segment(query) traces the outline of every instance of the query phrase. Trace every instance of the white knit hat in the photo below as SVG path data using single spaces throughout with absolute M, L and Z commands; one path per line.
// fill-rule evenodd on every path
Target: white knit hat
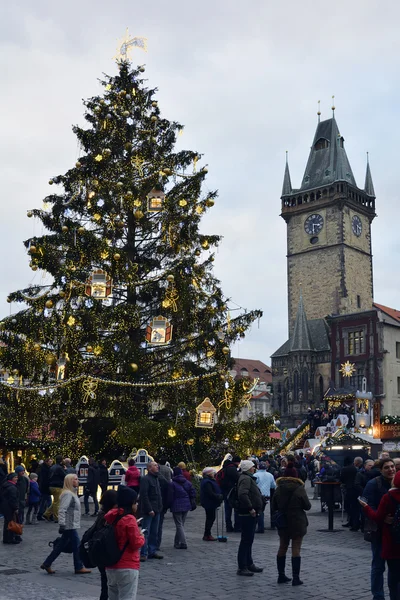
M 253 461 L 249 460 L 242 460 L 239 466 L 241 468 L 242 472 L 246 472 L 255 467 Z
M 216 474 L 216 470 L 214 468 L 210 467 L 207 467 L 203 469 L 202 474 L 204 475 L 208 475 L 212 473 Z

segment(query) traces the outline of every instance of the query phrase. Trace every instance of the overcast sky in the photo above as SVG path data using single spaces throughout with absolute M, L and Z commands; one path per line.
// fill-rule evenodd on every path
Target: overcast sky
M 70 125 L 83 122 L 82 99 L 100 92 L 97 77 L 117 72 L 112 58 L 127 26 L 131 34 L 148 37 L 148 54 L 135 50 L 132 60 L 145 65 L 150 87 L 159 87 L 158 97 L 162 115 L 186 125 L 180 145 L 203 153 L 209 168 L 207 188 L 219 190 L 219 199 L 204 220 L 204 231 L 225 236 L 214 263 L 225 293 L 244 309 L 262 308 L 264 317 L 232 352 L 238 357 L 260 359 L 270 365 L 270 355 L 287 339 L 286 225 L 279 215 L 285 153 L 288 149 L 293 187 L 299 187 L 317 123 L 317 100 L 321 100 L 322 119 L 331 117 L 331 96 L 335 93 L 336 117 L 358 186 L 363 188 L 368 150 L 375 189 L 378 218 L 373 222 L 373 235 L 375 301 L 399 309 L 399 203 L 400 3 L 359 0 L 330 2 L 311 0 L 248 0 L 203 0 L 197 3 L 180 0 L 95 0 L 59 2 L 47 0 L 12 0 L 2 12 L 0 27 L 1 103 L 0 119 L 2 208 L 0 226 L 2 269 L 0 288 L 0 315 L 8 314 L 7 294 L 41 278 L 30 270 L 22 240 L 41 231 L 39 222 L 25 217 L 28 209 L 42 206 L 42 200 L 50 191 L 48 179 L 73 167 L 79 151 Z

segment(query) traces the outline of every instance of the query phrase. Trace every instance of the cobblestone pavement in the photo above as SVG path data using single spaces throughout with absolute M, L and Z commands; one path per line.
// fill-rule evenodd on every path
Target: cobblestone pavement
M 141 562 L 138 600 L 268 600 L 288 599 L 293 600 L 367 600 L 372 597 L 369 590 L 370 546 L 364 541 L 361 533 L 353 533 L 341 527 L 340 513 L 335 513 L 335 524 L 340 533 L 330 533 L 317 531 L 327 528 L 327 514 L 320 512 L 320 503 L 314 500 L 309 515 L 310 525 L 303 544 L 301 576 L 304 582 L 304 586 L 277 585 L 275 559 L 278 542 L 277 532 L 267 529 L 264 535 L 257 535 L 253 547 L 253 556 L 257 565 L 264 567 L 264 572 L 249 578 L 236 577 L 236 557 L 240 534 L 229 534 L 227 543 L 207 543 L 202 541 L 204 510 L 200 507 L 188 516 L 187 527 L 188 551 L 173 549 L 174 524 L 171 516 L 168 512 L 165 521 L 162 547 L 165 560 Z M 48 542 L 58 536 L 58 525 L 42 522 L 35 526 L 25 526 L 23 543 L 15 546 L 5 546 L 0 543 L 0 600 L 98 600 L 100 593 L 99 576 L 97 570 L 86 576 L 78 576 L 73 573 L 72 556 L 63 554 L 54 564 L 57 573 L 51 577 L 38 569 L 49 551 Z M 82 517 L 82 527 L 92 524 L 92 519 Z

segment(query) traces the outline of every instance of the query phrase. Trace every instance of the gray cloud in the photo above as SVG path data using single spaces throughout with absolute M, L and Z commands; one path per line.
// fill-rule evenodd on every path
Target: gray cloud
M 70 2 L 61 4 L 44 0 L 36 3 L 16 1 L 9 5 L 0 25 L 0 58 L 2 98 L 1 124 L 2 216 L 0 241 L 3 263 L 0 293 L 0 313 L 7 314 L 10 308 L 4 301 L 9 291 L 26 286 L 34 276 L 21 241 L 35 232 L 40 233 L 40 225 L 26 218 L 26 210 L 40 205 L 49 190 L 47 182 L 51 176 L 65 171 L 74 163 L 79 152 L 70 125 L 84 122 L 81 100 L 99 92 L 97 80 L 104 72 L 115 73 L 112 57 L 117 43 L 128 25 L 132 34 L 149 37 L 149 54 L 135 52 L 134 61 L 146 64 L 150 87 L 159 87 L 160 106 L 165 116 L 185 124 L 185 132 L 178 144 L 201 151 L 209 167 L 208 188 L 220 190 L 215 207 L 204 219 L 204 230 L 225 236 L 216 258 L 215 268 L 226 294 L 242 307 L 264 309 L 264 318 L 233 351 L 243 357 L 259 358 L 268 363 L 270 354 L 286 339 L 287 323 L 286 288 L 286 229 L 279 214 L 285 150 L 288 150 L 293 186 L 300 183 L 316 124 L 317 99 L 322 99 L 323 118 L 330 116 L 331 95 L 336 94 L 337 118 L 358 185 L 363 186 L 365 171 L 365 152 L 369 150 L 379 217 L 373 224 L 375 301 L 398 307 L 397 262 L 399 246 L 397 230 L 398 117 L 400 40 L 398 36 L 399 4 L 361 0 L 318 3 L 313 0 L 277 2 L 262 0 L 249 2 L 204 0 L 200 3 L 154 0 L 150 3 L 136 0 Z

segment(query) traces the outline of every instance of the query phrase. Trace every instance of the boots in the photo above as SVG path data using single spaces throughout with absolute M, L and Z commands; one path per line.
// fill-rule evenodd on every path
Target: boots
M 301 559 L 300 555 L 299 557 L 292 557 L 292 571 L 293 575 L 292 586 L 302 585 L 303 583 L 300 579 L 299 574 L 300 576 Z
M 286 583 L 291 581 L 291 578 L 287 577 L 285 574 L 285 568 L 286 556 L 277 556 L 278 579 L 277 583 Z
M 35 515 L 32 516 L 32 522 L 31 520 L 32 525 L 36 525 L 38 523 L 37 516 Z

